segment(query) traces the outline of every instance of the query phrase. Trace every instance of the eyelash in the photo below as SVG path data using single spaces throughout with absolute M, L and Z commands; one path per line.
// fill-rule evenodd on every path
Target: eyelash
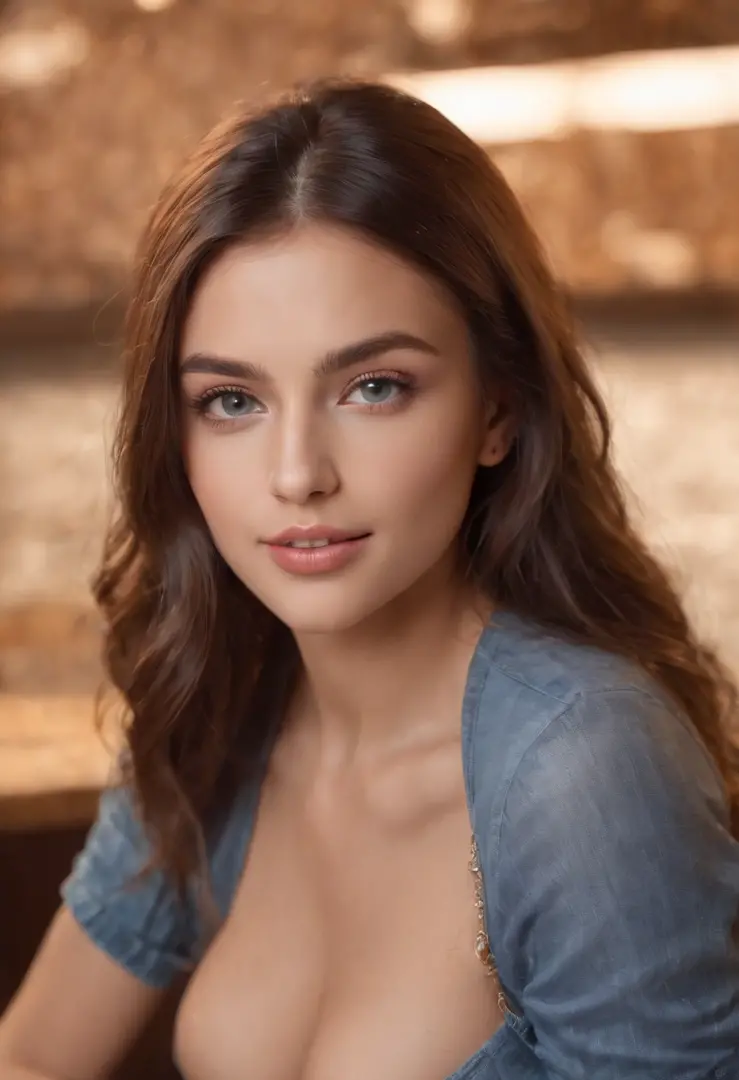
M 225 385 L 208 389 L 194 399 L 191 403 L 193 410 L 215 426 L 223 426 L 233 424 L 235 420 L 225 420 L 208 416 L 207 409 L 211 403 L 228 394 L 240 395 L 254 400 L 258 400 L 241 386 L 235 386 Z
M 416 390 L 416 381 L 410 375 L 394 371 L 376 371 L 362 374 L 350 383 L 343 392 L 342 400 L 363 384 L 375 381 L 392 382 L 399 390 L 398 396 L 390 403 L 363 404 L 363 410 L 372 412 L 376 411 L 393 412 L 412 397 Z M 211 425 L 218 428 L 233 426 L 237 419 L 225 419 L 212 417 L 206 412 L 210 403 L 228 394 L 238 394 L 258 402 L 258 399 L 242 386 L 226 385 L 210 388 L 194 399 L 190 406 Z
M 366 383 L 374 381 L 392 383 L 399 389 L 398 397 L 391 403 L 366 404 L 361 407 L 372 412 L 376 410 L 387 411 L 392 411 L 410 398 L 417 388 L 416 380 L 407 373 L 386 370 L 366 373 L 356 377 L 347 387 L 341 397 L 346 397 L 354 390 Z

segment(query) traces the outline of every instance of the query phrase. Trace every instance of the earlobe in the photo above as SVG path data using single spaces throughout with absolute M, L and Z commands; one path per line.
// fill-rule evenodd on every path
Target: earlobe
M 510 415 L 500 419 L 498 414 L 494 419 L 485 434 L 477 463 L 482 467 L 494 467 L 501 463 L 506 457 L 510 449 L 513 436 L 513 423 Z
M 500 440 L 497 439 L 484 446 L 478 460 L 478 464 L 483 467 L 493 467 L 499 464 L 504 459 L 506 452 L 506 447 L 503 446 Z

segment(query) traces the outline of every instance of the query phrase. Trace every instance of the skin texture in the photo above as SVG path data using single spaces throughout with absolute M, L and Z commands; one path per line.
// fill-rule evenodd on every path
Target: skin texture
M 508 447 L 510 422 L 488 423 L 500 406 L 481 392 L 465 324 L 453 300 L 416 270 L 361 237 L 313 224 L 229 253 L 214 265 L 195 296 L 182 344 L 185 453 L 190 482 L 216 544 L 236 575 L 294 631 L 305 670 L 268 772 L 248 861 L 231 916 L 190 986 L 180 1011 L 175 1050 L 187 1077 L 238 1076 L 246 1059 L 257 1075 L 282 1080 L 349 1076 L 444 1080 L 478 1049 L 501 1023 L 493 986 L 473 952 L 477 916 L 467 864 L 470 833 L 460 754 L 460 713 L 466 673 L 485 607 L 458 578 L 455 548 L 476 469 L 500 462 Z M 318 524 L 372 533 L 360 556 L 341 571 L 305 578 L 277 568 L 261 540 L 296 524 Z M 313 368 L 350 345 L 399 331 L 425 344 L 368 357 L 343 370 L 316 375 Z M 251 364 L 262 370 L 249 379 L 189 370 L 205 357 Z M 299 950 L 279 947 L 299 940 Z
M 428 577 L 441 582 L 450 578 L 453 551 L 478 463 L 495 464 L 506 452 L 502 433 L 489 428 L 465 324 L 454 302 L 437 285 L 374 244 L 334 228 L 312 224 L 249 247 L 234 248 L 214 265 L 198 289 L 186 327 L 182 352 L 185 360 L 199 354 L 250 363 L 263 368 L 268 379 L 229 379 L 213 374 L 188 374 L 182 379 L 186 402 L 221 387 L 233 387 L 241 396 L 211 401 L 205 415 L 186 409 L 186 456 L 191 484 L 218 548 L 239 578 L 299 636 L 349 631 L 379 614 L 390 623 L 415 592 L 426 592 Z M 261 541 L 292 525 L 316 523 L 373 534 L 365 554 L 350 571 L 308 581 L 292 578 L 274 566 Z M 398 330 L 427 343 L 427 348 L 393 349 L 337 372 L 317 376 L 312 369 L 340 348 Z M 363 391 L 357 380 L 372 374 L 389 380 L 395 376 L 412 382 L 408 391 L 398 384 Z
M 191 485 L 217 547 L 236 574 L 294 632 L 305 664 L 306 705 L 343 741 L 360 737 L 402 739 L 411 723 L 396 724 L 394 713 L 427 713 L 429 701 L 442 696 L 457 623 L 462 629 L 464 664 L 479 626 L 479 600 L 462 584 L 456 571 L 456 544 L 477 467 L 495 467 L 507 454 L 514 421 L 493 392 L 483 397 L 464 319 L 452 297 L 432 281 L 389 252 L 353 233 L 322 225 L 305 225 L 282 236 L 232 250 L 213 266 L 196 293 L 181 345 L 183 372 L 200 356 L 233 360 L 263 368 L 262 380 L 183 373 L 184 453 Z M 275 565 L 262 541 L 291 526 L 317 524 L 372 533 L 360 556 L 342 572 L 306 578 L 287 574 Z M 313 369 L 344 347 L 398 331 L 425 342 L 425 349 L 397 349 L 371 357 L 343 371 L 317 377 Z M 205 415 L 195 410 L 199 398 L 226 388 L 237 394 L 209 401 Z M 372 375 L 387 382 L 364 391 L 359 381 Z M 409 394 L 386 380 L 402 379 L 413 385 Z

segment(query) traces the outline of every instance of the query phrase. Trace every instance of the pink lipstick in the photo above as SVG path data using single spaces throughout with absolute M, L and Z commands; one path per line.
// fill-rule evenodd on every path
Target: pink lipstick
M 272 559 L 280 568 L 290 573 L 300 575 L 314 575 L 338 571 L 346 566 L 361 554 L 370 536 L 368 532 L 343 530 L 327 526 L 316 525 L 307 527 L 292 527 L 265 541 Z

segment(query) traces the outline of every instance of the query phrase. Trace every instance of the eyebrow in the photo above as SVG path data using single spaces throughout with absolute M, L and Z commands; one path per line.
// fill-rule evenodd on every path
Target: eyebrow
M 389 331 L 328 352 L 311 371 L 318 378 L 328 376 L 389 352 L 403 350 L 420 352 L 435 356 L 440 355 L 437 348 L 423 339 L 412 334 L 400 331 Z M 268 383 L 272 381 L 272 377 L 265 367 L 249 362 L 196 352 L 187 356 L 180 365 L 180 374 L 210 374 Z

